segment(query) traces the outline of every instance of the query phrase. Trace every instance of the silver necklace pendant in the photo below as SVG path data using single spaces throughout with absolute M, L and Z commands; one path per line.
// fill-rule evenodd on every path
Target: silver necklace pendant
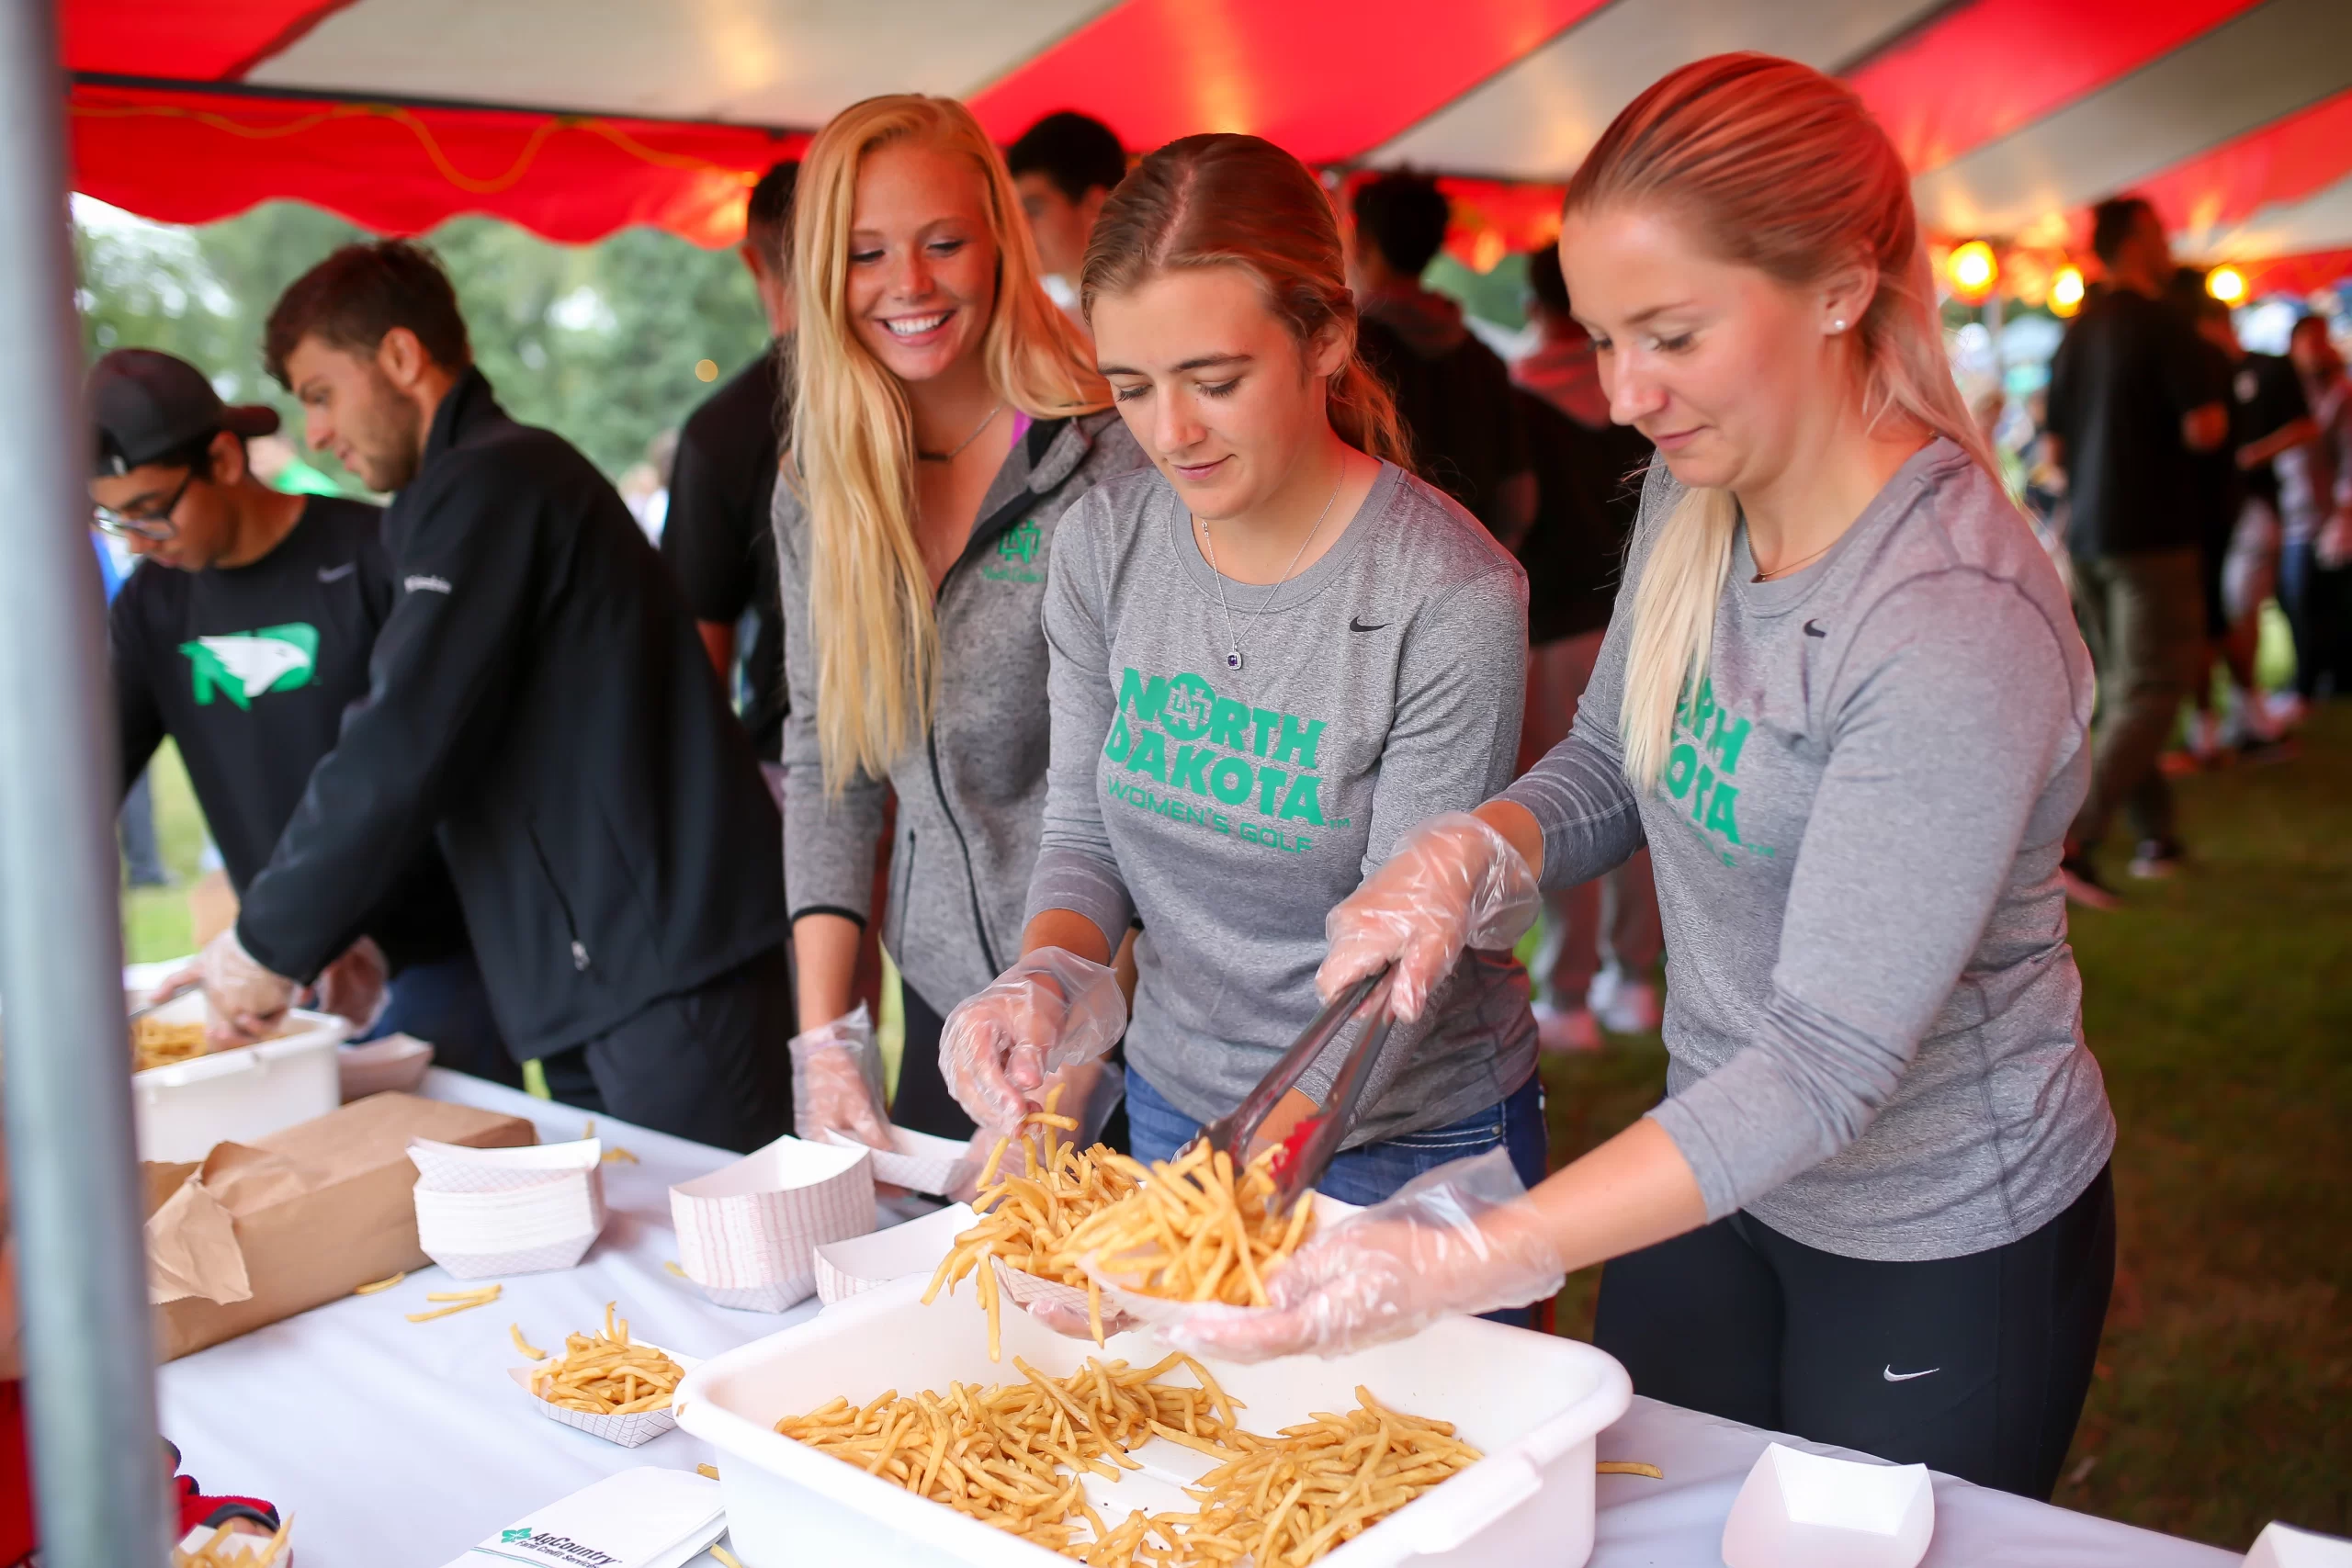
M 1245 660 L 1241 651 L 1236 647 L 1230 649 L 1225 658 L 1225 662 L 1229 671 L 1238 672 L 1244 668 Z

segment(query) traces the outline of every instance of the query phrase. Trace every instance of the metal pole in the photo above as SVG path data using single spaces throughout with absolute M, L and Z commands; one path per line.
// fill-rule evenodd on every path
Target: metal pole
M 61 70 L 51 0 L 0 0 L 0 986 L 6 1000 L 6 1120 L 41 1554 L 49 1568 L 141 1568 L 164 1562 L 167 1549 L 142 1235 L 143 1202 L 134 1149 L 122 997 L 114 807 L 119 791 L 104 680 L 103 615 L 83 492 L 90 435 L 82 418 L 66 198 Z

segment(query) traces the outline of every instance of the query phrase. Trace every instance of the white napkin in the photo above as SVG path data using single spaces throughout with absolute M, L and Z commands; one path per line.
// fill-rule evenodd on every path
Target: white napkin
M 601 1568 L 679 1568 L 715 1542 L 726 1529 L 719 1483 L 693 1472 L 641 1467 L 613 1474 L 571 1495 L 536 1510 L 465 1553 L 447 1568 L 490 1568 L 493 1564 L 540 1564 L 569 1568 L 594 1562 Z

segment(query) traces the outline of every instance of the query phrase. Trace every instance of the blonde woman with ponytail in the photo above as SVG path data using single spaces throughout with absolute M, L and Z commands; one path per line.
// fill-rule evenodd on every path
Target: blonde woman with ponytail
M 1039 626 L 1048 548 L 1062 514 L 1094 483 L 1143 465 L 1076 333 L 1043 290 L 1032 242 L 1004 163 L 965 106 L 949 99 L 901 94 L 848 107 L 819 132 L 800 169 L 792 253 L 797 315 L 792 431 L 775 504 L 790 710 L 783 744 L 786 889 L 797 960 L 797 1121 L 804 1134 L 832 1129 L 878 1143 L 888 1136 L 859 1064 L 870 1052 L 870 1026 L 850 1008 L 861 930 L 872 917 L 886 791 L 896 790 L 896 819 L 882 944 L 900 973 L 906 1044 L 892 1116 L 901 1124 L 948 1136 L 973 1131 L 939 1080 L 936 1044 L 940 1018 L 1017 952 L 1022 900 L 1037 851 L 1046 760 L 1046 649 Z
M 1327 1233 L 1268 1283 L 1281 1310 L 1260 1323 L 1198 1325 L 1193 1343 L 1221 1354 L 1336 1353 L 1408 1331 L 1438 1314 L 1534 1299 L 1606 1258 L 1595 1340 L 1626 1363 L 1640 1393 L 2042 1497 L 2051 1493 L 2086 1388 L 2113 1271 L 2112 1119 L 2083 1032 L 2058 860 L 2087 778 L 2091 671 L 2056 575 L 2008 501 L 1948 370 L 1905 169 L 1849 89 L 1800 63 L 1736 54 L 1685 66 L 1645 92 L 1604 133 L 1568 189 L 1560 254 L 1577 316 L 1595 336 L 1612 413 L 1657 445 L 1611 628 L 1569 738 L 1493 801 L 1425 824 L 1330 917 L 1326 994 L 1394 959 L 1393 1005 L 1408 1018 L 1465 953 L 1508 946 L 1531 920 L 1539 888 L 1585 881 L 1649 846 L 1672 964 L 1663 1034 L 1672 1059 L 1668 1098 L 1644 1120 L 1517 1200 L 1436 1201 Z

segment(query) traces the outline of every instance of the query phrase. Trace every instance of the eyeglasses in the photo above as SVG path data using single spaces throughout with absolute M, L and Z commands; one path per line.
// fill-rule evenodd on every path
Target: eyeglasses
M 170 497 L 153 511 L 136 514 L 125 513 L 102 506 L 93 508 L 94 524 L 102 532 L 113 536 L 159 542 L 175 537 L 177 530 L 173 515 L 197 475 L 192 467 Z

